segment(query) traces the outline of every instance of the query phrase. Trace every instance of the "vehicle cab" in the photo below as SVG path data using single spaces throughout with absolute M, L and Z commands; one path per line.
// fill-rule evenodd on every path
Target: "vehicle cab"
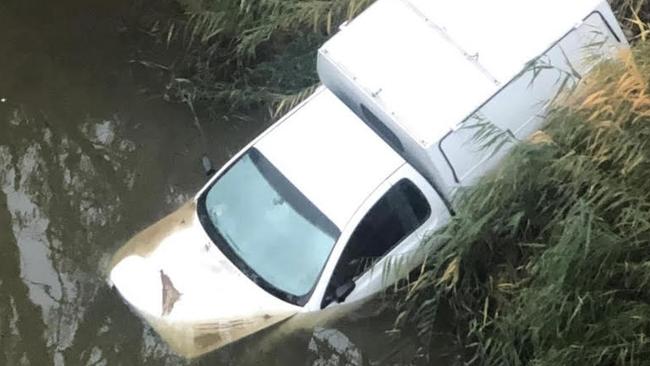
M 408 258 L 427 233 L 448 221 L 449 211 L 428 182 L 326 88 L 322 88 L 251 143 L 215 174 L 190 203 L 133 238 L 115 255 L 111 267 L 110 279 L 122 296 L 181 354 L 195 356 L 219 347 L 299 313 L 313 312 L 362 299 L 381 290 L 387 283 L 383 264 L 391 258 Z

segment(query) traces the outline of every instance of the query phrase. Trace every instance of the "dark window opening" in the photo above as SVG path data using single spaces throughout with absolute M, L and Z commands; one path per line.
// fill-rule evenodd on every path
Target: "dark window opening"
M 404 147 L 403 145 L 395 133 L 388 128 L 377 116 L 368 109 L 365 105 L 361 104 L 360 106 L 363 116 L 363 121 L 393 149 L 400 154 L 404 152 Z
M 395 185 L 372 207 L 353 232 L 344 250 L 334 271 L 322 303 L 323 308 L 334 300 L 334 293 L 337 288 L 352 280 L 356 280 L 372 265 L 423 224 L 430 217 L 431 209 L 422 192 L 409 180 L 403 179 Z

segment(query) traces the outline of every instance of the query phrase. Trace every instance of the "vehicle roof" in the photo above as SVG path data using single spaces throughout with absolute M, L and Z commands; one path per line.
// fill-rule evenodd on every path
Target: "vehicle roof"
M 451 39 L 470 55 L 478 55 L 477 61 L 501 83 L 507 82 L 519 73 L 529 61 L 538 56 L 595 10 L 603 0 L 508 0 L 486 1 L 465 0 L 443 1 L 419 0 L 407 0 L 430 21 L 443 30 Z
M 502 87 L 526 68 L 527 63 L 541 54 L 600 5 L 603 0 L 498 0 L 492 1 L 458 0 L 437 1 L 429 0 L 379 0 L 347 25 L 321 48 L 319 56 L 328 59 L 350 78 L 354 80 L 389 113 L 394 116 L 396 122 L 423 146 L 429 147 L 448 131 L 464 120 Z M 325 86 L 330 81 L 323 79 Z
M 396 170 L 404 164 L 404 160 L 385 143 L 330 91 L 321 87 L 310 100 L 295 109 L 254 145 L 286 177 L 339 228 L 343 229 L 356 210 L 371 193 Z

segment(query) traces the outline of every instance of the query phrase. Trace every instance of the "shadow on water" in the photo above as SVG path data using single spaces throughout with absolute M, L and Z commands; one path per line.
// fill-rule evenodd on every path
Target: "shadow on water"
M 205 180 L 198 160 L 203 150 L 187 109 L 141 93 L 138 71 L 128 60 L 138 56 L 128 18 L 144 6 L 137 0 L 64 0 L 53 2 L 30 0 L 2 0 L 0 4 L 0 179 L 0 365 L 98 365 L 257 364 L 264 365 L 311 364 L 316 365 L 375 364 L 388 354 L 385 364 L 397 364 L 395 356 L 385 350 L 396 343 L 381 332 L 390 328 L 392 316 L 344 320 L 338 330 L 323 328 L 295 331 L 279 340 L 264 333 L 189 363 L 173 355 L 149 327 L 142 323 L 107 285 L 103 269 L 110 255 L 131 235 L 189 199 Z M 264 128 L 264 122 L 254 123 L 234 120 L 206 123 L 210 142 L 209 153 L 219 165 Z M 402 346 L 408 356 L 416 351 Z

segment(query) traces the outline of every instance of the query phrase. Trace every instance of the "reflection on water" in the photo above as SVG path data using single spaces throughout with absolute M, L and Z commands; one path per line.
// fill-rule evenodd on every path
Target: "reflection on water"
M 19 364 L 27 360 L 32 364 L 119 364 L 127 353 L 146 360 L 161 353 L 159 342 L 122 304 L 105 284 L 102 264 L 114 249 L 141 222 L 131 221 L 136 214 L 148 216 L 139 206 L 148 206 L 149 218 L 155 217 L 158 210 L 163 210 L 185 192 L 195 188 L 188 182 L 160 181 L 161 187 L 153 188 L 139 165 L 138 142 L 126 136 L 129 131 L 117 116 L 97 116 L 79 114 L 79 118 L 63 121 L 45 116 L 41 110 L 33 111 L 29 103 L 9 105 L 3 109 L 3 132 L 0 136 L 0 224 L 3 232 L 1 265 L 3 269 L 0 306 L 2 315 L 9 320 L 1 322 L 3 338 L 2 346 L 6 364 Z M 138 200 L 145 190 L 154 190 L 163 201 L 147 203 L 146 196 Z M 173 186 L 175 198 L 166 199 L 172 190 Z M 200 184 L 200 174 L 196 174 L 195 184 Z
M 391 346 L 395 341 L 381 332 L 390 328 L 392 316 L 359 320 L 347 319 L 334 326 L 339 330 L 309 327 L 284 333 L 267 331 L 190 363 L 173 355 L 152 330 L 136 317 L 106 283 L 104 269 L 109 256 L 132 234 L 187 201 L 205 180 L 198 160 L 203 151 L 187 110 L 141 94 L 137 72 L 127 61 L 137 56 L 125 17 L 143 6 L 137 0 L 64 0 L 53 2 L 30 0 L 2 0 L 0 8 L 0 182 L 0 365 L 167 365 L 192 364 L 328 365 L 359 364 L 397 364 Z M 227 122 L 213 121 L 206 125 L 210 142 L 209 153 L 219 165 L 264 128 L 263 124 L 231 120 Z M 416 351 L 400 346 L 406 363 Z

